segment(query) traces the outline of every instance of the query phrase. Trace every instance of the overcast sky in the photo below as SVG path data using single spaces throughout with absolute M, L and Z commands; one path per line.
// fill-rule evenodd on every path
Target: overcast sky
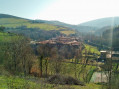
M 79 24 L 83 22 L 100 18 L 107 17 L 119 16 L 119 0 L 0 0 L 0 13 L 9 14 L 22 17 L 33 19 L 51 20 L 56 20 L 67 23 L 72 24 Z

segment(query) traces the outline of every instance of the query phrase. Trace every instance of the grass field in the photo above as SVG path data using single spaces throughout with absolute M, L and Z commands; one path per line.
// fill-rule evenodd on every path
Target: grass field
M 101 87 L 101 85 L 99 85 L 91 83 L 84 85 L 86 86 L 72 85 L 62 85 L 50 84 L 43 82 L 45 79 L 37 78 L 31 78 L 33 77 L 29 78 L 30 77 L 26 78 L 24 78 L 9 76 L 10 77 L 4 76 L 0 76 L 0 89 L 100 89 Z
M 99 50 L 95 47 L 87 44 L 84 44 L 85 47 L 83 51 L 81 52 L 84 53 L 85 53 L 85 49 L 87 52 L 98 54 L 96 55 L 100 55 L 100 54 Z
M 3 23 L 3 25 L 6 24 L 17 24 L 28 23 L 28 20 L 15 18 L 0 18 L 0 22 L 1 26 Z
M 75 31 L 71 30 L 67 31 L 59 31 L 62 33 L 67 35 L 74 34 L 75 34 Z
M 10 33 L 6 33 L 0 32 L 0 43 L 4 42 L 5 43 L 9 42 L 14 40 L 21 39 L 21 36 L 19 36 L 15 34 Z

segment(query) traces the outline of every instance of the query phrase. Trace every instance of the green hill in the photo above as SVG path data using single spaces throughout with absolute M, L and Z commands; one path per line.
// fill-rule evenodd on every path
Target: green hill
M 44 30 L 67 30 L 71 28 L 68 28 L 61 26 L 52 25 L 50 24 L 37 22 L 33 20 L 30 20 L 18 17 L 10 15 L 0 14 L 0 25 L 3 25 L 8 28 L 14 28 L 22 26 L 26 26 L 28 28 L 38 28 Z
M 10 15 L 2 14 L 0 14 L 0 26 L 4 26 L 6 28 L 5 31 L 8 32 L 20 34 L 25 35 L 25 36 L 34 40 L 46 40 L 51 38 L 54 37 L 58 36 L 62 34 L 67 35 L 67 33 L 69 33 L 68 35 L 76 33 L 74 32 L 76 31 L 71 28 L 66 27 L 62 26 L 60 26 L 52 24 L 44 23 L 33 20 L 31 20 L 27 19 L 14 16 Z M 62 31 L 65 31 L 65 33 L 62 33 Z

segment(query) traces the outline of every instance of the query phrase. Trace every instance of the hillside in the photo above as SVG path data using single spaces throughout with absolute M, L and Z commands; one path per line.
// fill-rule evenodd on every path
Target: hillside
M 0 25 L 3 25 L 8 28 L 14 28 L 22 26 L 26 26 L 28 28 L 38 28 L 44 30 L 62 30 L 60 29 L 64 30 L 69 29 L 64 27 L 58 26 L 47 24 L 41 23 L 37 23 L 32 20 L 30 20 L 18 17 L 9 15 L 1 14 L 0 15 Z
M 116 28 L 110 29 L 110 28 L 104 31 L 102 35 L 103 38 L 107 40 L 107 45 L 111 45 L 112 43 L 113 50 L 118 50 L 119 52 L 119 38 L 118 40 L 119 36 L 119 27 L 114 27 Z M 112 38 L 112 36 L 113 36 L 113 37 Z
M 63 26 L 78 30 L 79 32 L 88 33 L 93 33 L 97 35 L 99 35 L 112 26 L 114 27 L 118 25 L 119 25 L 119 17 L 109 17 L 107 18 L 103 18 L 90 21 L 82 23 L 78 25 L 74 25 L 68 24 L 58 21 L 53 21 L 39 20 L 35 20 L 35 21 L 43 23 L 51 24 L 56 25 Z
M 15 16 L 4 14 L 0 14 L 0 18 L 18 18 L 16 19 L 20 18 L 18 19 L 22 18 L 21 19 L 23 18 Z
M 0 32 L 0 43 L 7 43 L 20 38 L 22 37 L 15 35 L 17 34 L 7 33 Z
M 53 24 L 43 23 L 32 20 L 27 19 L 14 16 L 10 15 L 2 14 L 0 14 L 0 27 L 1 25 L 4 26 L 6 28 L 5 31 L 15 33 L 22 34 L 30 38 L 36 40 L 40 40 L 38 39 L 42 40 L 51 39 L 49 38 L 55 37 L 62 34 L 67 35 L 68 32 L 68 35 L 76 33 L 74 32 L 76 31 L 71 28 L 66 27 L 62 26 L 55 25 Z M 62 33 L 62 31 L 65 31 L 65 33 Z M 74 33 L 71 33 L 72 32 Z
M 86 26 L 73 25 L 62 22 L 58 21 L 54 21 L 40 20 L 34 20 L 37 22 L 49 24 L 55 25 L 62 26 L 74 29 L 79 31 L 80 32 L 85 32 L 83 33 L 87 32 L 86 33 L 93 31 L 95 31 L 97 28 L 96 27 Z
M 105 31 L 110 29 L 112 27 L 110 26 L 106 26 L 104 27 L 103 27 L 95 31 L 95 35 L 101 36 L 104 31 L 105 33 Z
M 23 34 L 28 37 L 35 40 L 39 40 L 39 38 L 41 38 L 40 40 L 46 40 L 51 38 L 54 37 L 61 35 L 67 35 L 74 34 L 78 31 L 79 32 L 81 32 L 85 34 L 89 33 L 93 34 L 92 33 L 96 35 L 99 35 L 112 26 L 112 25 L 115 26 L 119 25 L 119 17 L 116 17 L 112 18 L 114 17 L 105 18 L 94 20 L 79 24 L 80 25 L 73 25 L 58 21 L 54 21 L 40 20 L 31 20 L 15 16 L 3 14 L 0 14 L 0 25 L 2 25 L 6 27 L 6 30 L 5 31 L 13 32 L 16 33 Z
M 108 26 L 112 26 L 119 25 L 119 17 L 109 17 L 107 18 L 103 18 L 90 21 L 79 24 L 79 26 L 88 26 L 100 28 Z
M 103 50 L 107 49 L 106 50 L 108 49 L 109 51 L 112 46 L 114 51 L 115 49 L 115 51 L 118 50 L 119 52 L 119 26 L 116 27 L 112 27 L 114 28 L 109 27 L 105 27 L 98 30 L 97 30 L 96 35 L 95 34 L 86 34 L 86 37 L 85 35 L 84 40 L 91 40 L 89 41 L 85 41 L 89 44 L 95 46 L 96 46 L 100 49 Z M 96 36 L 97 35 L 98 33 L 98 36 Z

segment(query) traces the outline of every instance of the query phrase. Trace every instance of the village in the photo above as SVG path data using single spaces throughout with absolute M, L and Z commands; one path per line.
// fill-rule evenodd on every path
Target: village
M 37 44 L 52 44 L 56 45 L 57 44 L 66 45 L 79 46 L 81 43 L 81 39 L 80 38 L 72 37 L 67 37 L 61 36 L 59 37 L 53 38 L 49 40 L 37 42 Z

